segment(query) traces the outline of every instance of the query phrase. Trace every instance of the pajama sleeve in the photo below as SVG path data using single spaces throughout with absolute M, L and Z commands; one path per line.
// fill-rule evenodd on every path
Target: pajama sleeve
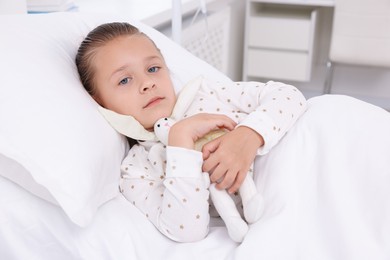
M 279 141 L 293 125 L 299 117 L 303 114 L 306 109 L 306 100 L 302 93 L 297 88 L 293 86 L 278 82 L 270 81 L 266 83 L 254 82 L 237 82 L 228 87 L 219 85 L 215 89 L 215 93 L 219 99 L 229 103 L 236 108 L 235 115 L 239 118 L 237 127 L 246 126 L 254 130 L 262 136 L 265 142 L 263 146 L 259 150 L 260 155 L 268 153 Z M 243 112 L 245 116 L 240 116 Z
M 172 240 L 180 242 L 192 242 L 202 239 L 207 235 L 209 222 L 208 183 L 201 170 L 203 160 L 201 152 L 175 147 L 167 147 L 166 149 L 161 145 L 157 145 L 148 152 L 141 146 L 133 147 L 129 154 L 122 163 L 122 180 L 121 189 L 124 196 L 138 208 L 155 225 L 158 230 Z

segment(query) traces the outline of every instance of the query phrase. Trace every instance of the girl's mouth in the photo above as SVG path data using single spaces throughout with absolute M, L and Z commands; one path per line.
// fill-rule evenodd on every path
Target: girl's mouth
M 160 97 L 156 97 L 154 98 L 153 98 L 150 100 L 149 101 L 143 108 L 148 108 L 158 104 L 159 103 L 164 99 Z

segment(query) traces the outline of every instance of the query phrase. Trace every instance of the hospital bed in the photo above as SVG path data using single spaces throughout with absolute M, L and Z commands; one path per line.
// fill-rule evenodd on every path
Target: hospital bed
M 302 260 L 323 259 L 364 259 L 389 260 L 390 254 L 390 114 L 383 109 L 347 96 L 327 95 L 311 98 L 306 112 L 273 150 L 255 161 L 256 184 L 266 201 L 264 216 L 251 227 L 245 239 L 240 245 L 230 240 L 224 225 L 217 219 L 210 222 L 210 232 L 204 240 L 192 243 L 176 243 L 166 238 L 130 203 L 119 193 L 118 186 L 121 162 L 128 148 L 126 139 L 113 130 L 99 113 L 96 104 L 84 90 L 79 81 L 74 59 L 79 44 L 90 30 L 102 22 L 127 21 L 138 27 L 153 39 L 165 57 L 177 91 L 187 82 L 200 74 L 222 82 L 230 82 L 229 78 L 183 49 L 155 30 L 138 21 L 111 15 L 91 15 L 79 13 L 55 13 L 31 15 L 1 15 L 0 20 L 0 31 L 2 35 L 0 42 L 0 259 L 89 259 L 93 260 L 162 259 L 298 259 Z

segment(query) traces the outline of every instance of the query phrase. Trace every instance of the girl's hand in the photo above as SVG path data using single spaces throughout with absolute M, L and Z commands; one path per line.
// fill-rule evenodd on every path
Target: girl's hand
M 194 149 L 194 143 L 205 135 L 211 131 L 223 128 L 229 130 L 233 130 L 236 125 L 234 121 L 225 115 L 200 113 L 184 119 L 174 124 L 171 128 L 169 132 L 168 145 L 171 146 L 181 147 L 189 149 Z
M 234 130 L 204 145 L 202 150 L 204 162 L 202 170 L 210 174 L 210 178 L 211 182 L 218 182 L 217 188 L 222 189 L 228 189 L 229 194 L 236 192 L 241 185 L 247 174 L 250 167 L 254 160 L 258 148 L 264 145 L 264 141 L 261 135 L 249 128 L 244 126 L 240 126 Z

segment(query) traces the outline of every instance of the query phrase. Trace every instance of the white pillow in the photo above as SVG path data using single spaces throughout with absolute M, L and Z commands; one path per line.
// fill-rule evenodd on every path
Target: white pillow
M 0 15 L 0 31 L 2 35 L 0 45 L 0 174 L 18 184 L 38 196 L 61 206 L 72 221 L 81 226 L 86 226 L 91 220 L 100 205 L 117 196 L 121 161 L 126 153 L 127 145 L 125 138 L 113 130 L 97 110 L 97 105 L 84 90 L 79 80 L 74 60 L 79 45 L 89 31 L 101 23 L 115 21 L 126 21 L 126 19 L 111 15 L 104 15 L 73 13 L 54 13 L 50 14 L 20 15 Z M 171 70 L 175 86 L 179 90 L 181 85 L 200 74 L 222 81 L 229 81 L 229 79 L 207 64 L 193 56 L 158 32 L 142 23 L 127 19 L 131 23 L 149 35 L 161 50 Z

